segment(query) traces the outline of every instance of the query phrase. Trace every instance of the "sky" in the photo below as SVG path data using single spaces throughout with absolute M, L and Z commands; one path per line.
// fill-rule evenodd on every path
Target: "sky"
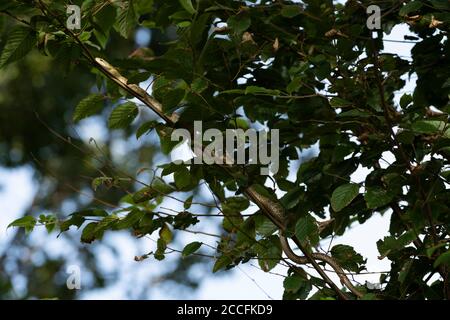
M 199 290 L 188 296 L 183 293 L 179 293 L 157 283 L 148 283 L 154 287 L 152 299 L 215 299 L 219 300 L 236 299 L 281 299 L 283 292 L 283 282 L 286 271 L 285 267 L 276 267 L 271 274 L 265 273 L 251 264 L 239 266 L 232 271 L 220 276 L 210 276 L 202 282 Z M 99 252 L 103 267 L 107 270 L 113 264 L 121 263 L 121 276 L 118 284 L 105 290 L 96 290 L 88 292 L 81 292 L 83 299 L 121 299 L 126 298 L 123 287 L 131 281 L 144 282 L 160 273 L 168 262 L 156 262 L 151 259 L 138 263 L 134 261 L 134 257 L 150 251 L 149 247 L 155 246 L 151 239 L 144 239 L 137 244 L 124 234 L 107 236 L 107 241 L 115 244 L 119 250 L 120 256 L 118 261 L 105 252 Z M 4 245 L 12 234 L 12 230 L 7 230 L 7 225 L 21 214 L 30 204 L 37 189 L 30 168 L 24 167 L 12 170 L 0 169 L 0 252 L 6 249 Z M 346 232 L 344 236 L 333 239 L 333 245 L 340 244 L 347 244 L 352 246 L 367 259 L 367 272 L 380 272 L 389 270 L 389 263 L 387 259 L 379 260 L 375 242 L 388 234 L 390 212 L 383 216 L 376 214 L 363 225 L 359 225 Z M 413 44 L 406 43 L 385 41 L 385 52 L 400 54 L 404 59 L 408 59 Z M 102 137 L 102 129 L 92 121 L 85 122 L 86 130 L 82 130 L 82 135 L 87 140 L 91 137 L 98 140 Z M 406 25 L 395 27 L 390 35 L 386 36 L 385 40 L 403 40 L 403 35 L 409 33 Z M 354 278 L 361 283 L 369 282 L 378 283 L 379 273 L 361 275 Z M 358 182 L 364 180 L 369 171 L 361 167 L 352 177 L 352 181 Z M 415 79 L 408 79 L 406 87 L 396 95 L 397 101 L 402 94 L 413 90 Z M 56 253 L 60 251 L 61 245 L 42 242 L 43 246 Z M 147 43 L 149 35 L 142 31 L 137 42 Z M 385 158 L 389 163 L 392 159 L 392 155 L 386 153 Z M 326 249 L 330 243 L 322 242 L 322 247 Z M 189 236 L 181 238 L 184 241 L 190 241 Z M 213 243 L 209 238 L 203 241 Z M 171 207 L 176 205 L 172 203 L 166 204 Z M 39 235 L 33 235 L 39 241 Z M 338 282 L 334 275 L 329 275 Z

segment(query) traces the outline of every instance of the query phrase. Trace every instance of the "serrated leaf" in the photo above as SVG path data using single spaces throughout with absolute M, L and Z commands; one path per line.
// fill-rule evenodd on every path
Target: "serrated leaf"
M 29 53 L 36 43 L 35 33 L 32 29 L 25 27 L 17 27 L 11 31 L 8 38 L 5 46 L 0 57 L 0 69 L 6 65 L 23 58 Z
M 331 200 L 331 205 L 334 211 L 338 212 L 345 208 L 346 207 L 356 198 L 359 193 L 359 185 L 351 183 L 347 184 L 342 185 L 335 189 L 332 195 Z
M 335 245 L 331 250 L 331 254 L 336 261 L 340 264 L 342 268 L 346 269 L 353 272 L 359 272 L 364 269 L 364 265 L 365 261 L 362 256 L 355 251 L 353 247 L 346 245 Z
M 73 117 L 74 121 L 77 122 L 83 119 L 99 113 L 103 109 L 104 96 L 100 94 L 92 94 L 80 101 L 75 109 Z
M 263 236 L 267 237 L 274 234 L 278 229 L 278 227 L 271 221 L 266 217 L 263 215 L 256 215 L 255 218 L 255 228 L 257 233 Z
M 135 103 L 131 102 L 128 102 L 121 105 L 114 109 L 109 118 L 108 123 L 109 128 L 114 129 L 122 129 L 128 127 L 134 120 L 138 114 L 138 109 Z
M 270 236 L 269 238 L 263 239 L 259 241 L 259 242 L 255 244 L 255 249 L 258 254 L 258 263 L 261 268 L 264 272 L 268 272 L 277 266 L 282 257 L 282 251 L 280 241 L 277 236 Z
M 193 242 L 185 246 L 182 252 L 182 256 L 185 257 L 186 257 L 193 254 L 194 253 L 199 250 L 202 245 L 202 243 L 200 242 Z
M 129 35 L 134 28 L 137 22 L 137 16 L 134 7 L 133 0 L 129 0 L 126 4 L 124 8 L 120 9 L 118 17 L 118 21 L 119 31 L 120 33 L 124 38 L 128 38 Z
M 32 216 L 26 216 L 15 220 L 15 221 L 9 224 L 7 228 L 12 227 L 20 227 L 25 228 L 25 229 L 27 233 L 32 231 L 34 228 L 37 222 L 37 220 Z
M 410 230 L 410 231 L 403 233 L 401 236 L 397 238 L 392 236 L 386 237 L 382 240 L 377 241 L 377 246 L 378 250 L 383 257 L 386 256 L 392 252 L 394 252 L 403 248 L 410 244 L 416 237 L 414 230 Z

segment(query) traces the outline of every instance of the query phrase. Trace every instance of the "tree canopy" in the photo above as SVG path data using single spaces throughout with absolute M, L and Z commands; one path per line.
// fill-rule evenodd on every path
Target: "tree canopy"
M 52 234 L 66 234 L 74 226 L 82 244 L 101 242 L 104 234 L 126 230 L 137 238 L 157 236 L 155 249 L 135 258 L 162 264 L 169 253 L 179 253 L 181 260 L 197 257 L 213 259 L 212 273 L 255 261 L 267 273 L 280 264 L 287 267 L 283 299 L 449 299 L 450 237 L 449 191 L 450 129 L 448 122 L 450 91 L 450 45 L 449 40 L 450 2 L 437 0 L 329 1 L 240 1 L 186 0 L 70 1 L 81 9 L 81 29 L 68 28 L 67 1 L 16 1 L 0 4 L 2 34 L 0 70 L 6 70 L 26 56 L 40 54 L 43 58 L 41 80 L 30 77 L 27 92 L 16 92 L 21 85 L 10 83 L 0 102 L 8 108 L 0 113 L 0 142 L 2 164 L 11 165 L 33 161 L 61 184 L 71 184 L 66 192 L 9 225 L 30 231 L 42 225 Z M 270 176 L 261 175 L 261 164 L 236 165 L 173 163 L 169 156 L 177 145 L 170 137 L 176 128 L 192 131 L 194 121 L 202 121 L 203 128 L 279 130 L 279 169 Z M 364 252 L 357 252 L 349 245 L 335 245 L 322 254 L 320 243 L 345 234 L 379 213 L 390 220 L 389 233 L 376 243 L 380 259 L 388 259 L 392 268 L 380 274 L 379 287 L 356 283 L 351 276 L 367 271 Z M 67 123 L 76 125 L 101 114 L 110 134 L 137 146 L 118 159 L 103 151 L 108 149 L 94 141 L 87 146 L 68 129 Z M 408 25 L 410 33 L 398 41 L 412 43 L 411 58 L 385 51 L 385 37 L 398 25 Z M 77 203 L 77 210 L 69 215 L 43 213 L 68 197 L 76 198 L 88 191 L 93 201 Z M 68 85 L 57 96 L 51 91 L 52 72 L 63 72 Z M 380 9 L 380 29 L 368 29 L 368 6 L 375 5 Z M 151 45 L 136 47 L 132 37 L 150 29 Z M 189 233 L 198 238 L 177 249 L 173 245 L 179 233 Z M 218 235 L 196 229 L 200 227 L 221 223 Z M 399 95 L 411 77 L 417 77 L 413 92 Z M 41 142 L 51 148 L 36 148 L 35 139 L 56 139 L 59 143 Z M 24 139 L 16 139 L 14 127 L 26 124 Z M 16 158 L 6 151 L 18 147 L 28 153 Z M 368 173 L 357 181 L 354 173 L 364 167 Z M 34 99 L 42 100 L 42 110 L 33 110 Z M 34 119 L 39 125 L 30 127 L 23 117 Z M 293 253 L 288 243 L 295 244 L 301 252 Z M 48 155 L 59 152 L 57 164 Z M 158 145 L 144 144 L 157 136 Z M 39 81 L 46 83 L 47 90 L 39 90 Z M 79 166 L 81 156 L 89 171 Z M 168 200 L 178 205 L 167 209 Z M 51 107 L 61 102 L 66 108 Z M 89 185 L 81 176 L 90 177 Z

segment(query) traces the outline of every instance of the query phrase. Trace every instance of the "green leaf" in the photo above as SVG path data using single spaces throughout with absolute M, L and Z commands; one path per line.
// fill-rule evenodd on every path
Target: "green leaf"
M 198 78 L 194 80 L 194 81 L 191 85 L 191 90 L 196 93 L 200 93 L 207 89 L 209 84 L 208 81 L 202 78 Z
M 193 254 L 194 253 L 199 250 L 202 245 L 202 243 L 200 242 L 193 242 L 185 246 L 182 252 L 182 256 L 185 257 L 186 257 Z
M 303 217 L 298 220 L 295 227 L 295 234 L 299 241 L 303 243 L 307 242 L 309 240 L 312 246 L 316 245 L 319 241 L 319 233 L 318 226 L 316 220 L 312 217 L 308 215 L 308 216 Z
M 79 229 L 85 221 L 85 219 L 84 217 L 77 215 L 75 215 L 70 218 L 64 221 L 60 224 L 60 233 L 64 232 L 70 229 L 71 226 L 75 226 Z
M 124 8 L 119 10 L 118 21 L 119 31 L 121 35 L 125 38 L 129 38 L 128 37 L 133 29 L 134 29 L 137 22 L 137 16 L 135 12 L 133 1 L 134 0 L 129 0 L 126 4 Z
M 37 222 L 35 218 L 32 216 L 25 216 L 14 221 L 8 225 L 8 229 L 10 227 L 20 227 L 25 228 L 25 229 L 27 233 L 32 231 L 34 228 Z
M 138 204 L 141 203 L 148 201 L 155 198 L 155 197 L 159 195 L 159 192 L 157 191 L 152 187 L 145 187 L 133 194 L 132 198 L 134 203 Z
M 108 216 L 108 214 L 105 210 L 99 209 L 88 209 L 86 210 L 78 211 L 71 214 L 71 216 L 90 217 L 104 217 Z
M 246 86 L 245 94 L 260 95 L 264 95 L 277 96 L 281 94 L 280 90 L 267 89 L 267 88 L 255 86 L 248 86 L 247 88 Z
M 375 209 L 384 206 L 388 204 L 393 200 L 394 196 L 392 193 L 380 187 L 369 187 L 366 192 L 364 196 L 367 206 L 367 208 L 371 209 Z
M 255 228 L 257 233 L 265 237 L 267 237 L 274 234 L 278 229 L 276 225 L 270 220 L 265 216 L 261 214 L 257 214 L 259 215 L 255 215 L 255 224 L 256 224 Z
M 115 228 L 118 230 L 124 229 L 128 229 L 132 227 L 138 223 L 142 218 L 145 215 L 145 211 L 143 211 L 135 209 L 128 213 L 128 215 L 120 220 L 116 225 Z
M 364 265 L 365 261 L 361 255 L 355 252 L 352 246 L 345 245 L 335 245 L 331 250 L 331 254 L 336 261 L 340 264 L 342 268 L 354 272 L 359 272 L 364 269 Z
M 173 237 L 173 233 L 172 232 L 168 226 L 167 224 L 163 224 L 165 225 L 160 229 L 160 233 L 159 234 L 161 239 L 164 240 L 165 243 L 168 244 L 172 241 Z
M 379 240 L 377 243 L 378 250 L 382 256 L 386 256 L 393 252 L 397 251 L 405 247 L 411 243 L 416 237 L 414 230 L 409 230 L 411 231 L 406 232 L 399 237 L 397 238 L 392 236 L 386 237 L 382 240 Z
M 197 12 L 195 8 L 194 8 L 191 0 L 179 0 L 180 4 L 182 5 L 185 10 L 191 14 L 195 14 Z
M 97 228 L 99 224 L 98 222 L 91 222 L 83 229 L 81 237 L 81 242 L 86 243 L 92 243 L 98 236 L 96 233 Z
M 414 260 L 410 259 L 411 260 L 407 260 L 403 265 L 399 273 L 398 279 L 400 283 L 404 283 L 411 269 L 412 263 L 413 265 Z
M 450 138 L 450 130 L 447 122 L 443 121 L 431 120 L 419 120 L 412 124 L 412 129 L 414 132 L 426 134 L 436 134 L 443 133 L 446 137 Z
M 307 299 L 309 294 L 312 289 L 312 285 L 310 281 L 306 277 L 306 275 L 298 274 L 297 272 L 285 278 L 283 282 L 283 286 L 285 290 L 283 296 L 283 300 L 296 300 L 298 299 L 303 300 Z M 302 269 L 298 271 L 303 271 Z
M 377 300 L 377 298 L 376 294 L 372 293 L 367 293 L 360 299 L 363 300 Z
M 191 175 L 189 171 L 186 167 L 180 165 L 176 172 L 174 174 L 175 185 L 181 190 L 186 188 L 191 185 Z
M 172 151 L 174 147 L 178 145 L 180 141 L 172 141 L 171 137 L 173 130 L 172 128 L 166 127 L 162 125 L 160 125 L 155 128 L 160 139 L 161 146 L 161 150 L 164 154 L 168 155 Z
M 348 106 L 352 105 L 352 103 L 344 99 L 337 97 L 335 97 L 330 100 L 330 104 L 332 107 L 339 108 Z
M 26 56 L 36 44 L 36 40 L 35 33 L 32 29 L 25 27 L 20 26 L 13 29 L 10 33 L 5 46 L 0 57 L 0 68 L 4 68 L 3 67 Z
M 155 259 L 161 261 L 165 259 L 165 255 L 164 254 L 167 247 L 167 243 L 161 238 L 160 237 L 157 241 L 157 250 L 154 255 Z
M 56 227 L 57 219 L 55 216 L 51 215 L 40 215 L 39 219 L 39 223 L 44 224 L 45 227 L 48 233 L 51 233 L 54 229 Z
M 358 196 L 359 192 L 359 185 L 351 183 L 342 185 L 335 189 L 332 195 L 331 200 L 331 205 L 334 211 L 338 212 L 346 207 Z
M 186 91 L 184 89 L 180 88 L 174 88 L 176 89 L 171 89 L 167 91 L 167 92 L 162 99 L 163 109 L 165 111 L 169 112 L 177 108 L 185 96 L 186 95 Z
M 297 275 L 291 275 L 293 276 L 286 277 L 284 281 L 283 282 L 284 289 L 289 292 L 295 293 L 296 292 L 301 288 L 302 284 L 305 280 L 301 276 Z
M 160 194 L 163 195 L 167 195 L 175 191 L 177 191 L 170 185 L 169 185 L 159 178 L 155 178 L 151 186 L 155 190 Z
M 195 216 L 192 213 L 185 211 L 178 213 L 174 219 L 173 223 L 173 227 L 176 229 L 181 230 L 185 230 L 189 227 L 197 224 L 197 223 L 201 221 Z
M 128 84 L 139 84 L 142 82 L 144 82 L 150 78 L 152 74 L 149 72 L 139 72 L 135 74 L 134 74 L 128 78 Z
M 98 27 L 94 29 L 94 34 L 102 48 L 105 49 L 109 39 L 110 31 L 114 24 L 116 20 L 116 16 L 117 12 L 116 8 L 110 5 L 104 7 L 101 11 L 96 14 L 94 18 L 95 23 Z M 88 11 L 82 7 L 81 9 L 82 13 Z
M 186 210 L 190 208 L 192 206 L 193 196 L 190 196 L 189 198 L 185 200 L 184 205 L 184 209 Z
M 438 249 L 447 245 L 447 243 L 441 243 L 437 245 L 427 249 L 426 252 L 428 258 L 432 257 L 433 253 Z
M 258 253 L 258 263 L 261 268 L 264 272 L 268 272 L 277 266 L 282 256 L 282 251 L 280 241 L 277 236 L 272 236 L 268 238 L 261 240 L 257 243 L 255 245 L 256 252 Z
M 99 187 L 104 184 L 110 184 L 113 182 L 113 178 L 109 177 L 97 177 L 92 181 L 91 186 L 94 191 L 97 191 L 98 187 Z
M 441 265 L 443 264 L 447 266 L 450 266 L 450 251 L 447 251 L 439 256 L 436 260 L 433 265 L 434 268 L 436 268 Z
M 400 8 L 399 15 L 402 16 L 406 16 L 410 13 L 419 10 L 422 6 L 423 5 L 421 1 L 413 1 L 409 2 Z
M 282 7 L 281 14 L 282 16 L 288 18 L 292 18 L 298 15 L 302 12 L 302 9 L 300 5 L 285 5 Z
M 251 24 L 251 20 L 249 16 L 245 14 L 242 14 L 230 17 L 227 21 L 228 25 L 236 34 L 240 34 L 247 30 L 250 26 Z
M 147 134 L 153 130 L 154 129 L 155 129 L 158 124 L 156 121 L 149 121 L 140 126 L 136 132 L 136 138 L 138 139 L 145 134 Z
M 122 129 L 128 127 L 134 120 L 137 116 L 139 112 L 138 113 L 138 108 L 134 102 L 128 102 L 121 105 L 114 109 L 109 118 L 108 123 L 109 128 L 114 129 Z
M 412 95 L 408 94 L 405 93 L 401 98 L 400 101 L 400 105 L 403 109 L 404 108 L 408 107 L 413 101 Z
M 240 197 L 234 196 L 236 197 L 231 197 L 227 198 L 223 204 L 223 210 L 226 214 L 230 213 L 231 214 L 235 213 L 239 213 L 247 209 L 250 205 L 250 203 L 248 199 L 244 197 Z
M 302 187 L 297 187 L 293 188 L 286 194 L 280 199 L 280 201 L 287 210 L 294 208 L 299 202 L 303 193 L 304 193 L 304 188 Z
M 213 273 L 215 273 L 223 269 L 232 263 L 232 260 L 229 256 L 223 255 L 217 259 L 213 267 Z

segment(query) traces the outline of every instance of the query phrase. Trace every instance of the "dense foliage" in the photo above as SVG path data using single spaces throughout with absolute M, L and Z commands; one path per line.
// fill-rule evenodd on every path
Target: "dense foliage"
M 267 273 L 281 262 L 290 267 L 284 283 L 286 299 L 325 298 L 343 297 L 316 274 L 283 258 L 276 227 L 263 211 L 253 211 L 244 191 L 250 186 L 274 201 L 279 201 L 287 212 L 289 233 L 294 235 L 308 251 L 315 251 L 321 240 L 345 234 L 351 226 L 364 223 L 376 213 L 391 212 L 389 234 L 377 242 L 380 258 L 391 260 L 391 269 L 380 276 L 380 288 L 358 287 L 366 299 L 450 299 L 449 185 L 450 133 L 448 122 L 450 90 L 450 45 L 449 40 L 450 2 L 437 0 L 391 1 L 348 1 L 342 4 L 319 0 L 309 0 L 298 3 L 287 1 L 138 0 L 106 1 L 71 1 L 81 6 L 82 30 L 69 30 L 66 26 L 66 1 L 10 1 L 0 5 L 0 11 L 14 21 L 0 55 L 0 68 L 21 59 L 33 48 L 54 59 L 71 79 L 71 72 L 93 73 L 97 84 L 72 110 L 75 123 L 113 106 L 108 122 L 109 129 L 136 133 L 136 139 L 147 139 L 149 131 L 158 133 L 161 151 L 168 155 L 176 144 L 169 139 L 174 128 L 188 127 L 196 120 L 201 120 L 205 128 L 263 127 L 280 130 L 280 170 L 271 177 L 261 176 L 258 164 L 226 169 L 220 166 L 165 163 L 157 168 L 142 167 L 138 172 L 99 167 L 100 160 L 91 163 L 100 174 L 91 183 L 94 192 L 120 192 L 123 196 L 113 209 L 101 200 L 64 218 L 52 215 L 26 216 L 10 224 L 31 231 L 38 223 L 62 233 L 74 226 L 81 229 L 81 243 L 101 241 L 104 232 L 130 229 L 137 238 L 158 233 L 157 250 L 136 259 L 164 259 L 176 234 L 220 217 L 223 228 L 214 253 L 214 272 L 257 259 L 260 267 Z M 96 62 L 95 57 L 104 58 L 133 84 L 151 80 L 152 94 L 162 105 L 165 114 L 180 113 L 180 118 L 174 125 L 149 114 L 147 108 L 134 100 L 132 92 L 123 89 Z M 129 38 L 140 25 L 166 35 L 157 47 L 118 52 L 109 50 L 115 36 Z M 407 23 L 412 33 L 403 40 L 414 42 L 411 60 L 384 51 L 384 38 L 396 25 Z M 347 272 L 357 274 L 365 270 L 364 252 L 356 253 L 351 246 L 335 245 L 329 253 Z M 366 7 L 372 4 L 381 7 L 381 27 L 376 36 L 368 29 Z M 181 250 L 184 257 L 212 251 L 196 240 Z M 407 76 L 417 76 L 414 92 L 395 99 L 396 93 L 405 87 Z M 164 210 L 161 204 L 169 199 L 183 202 L 183 209 L 176 212 Z M 206 183 L 209 195 L 207 214 L 197 212 Z M 351 179 L 358 168 L 367 168 L 371 172 L 359 182 Z M 320 152 L 303 162 L 303 151 L 317 145 Z M 323 229 L 317 226 L 317 220 L 335 219 Z M 153 173 L 142 180 L 142 172 Z M 300 157 L 301 166 L 295 166 Z

